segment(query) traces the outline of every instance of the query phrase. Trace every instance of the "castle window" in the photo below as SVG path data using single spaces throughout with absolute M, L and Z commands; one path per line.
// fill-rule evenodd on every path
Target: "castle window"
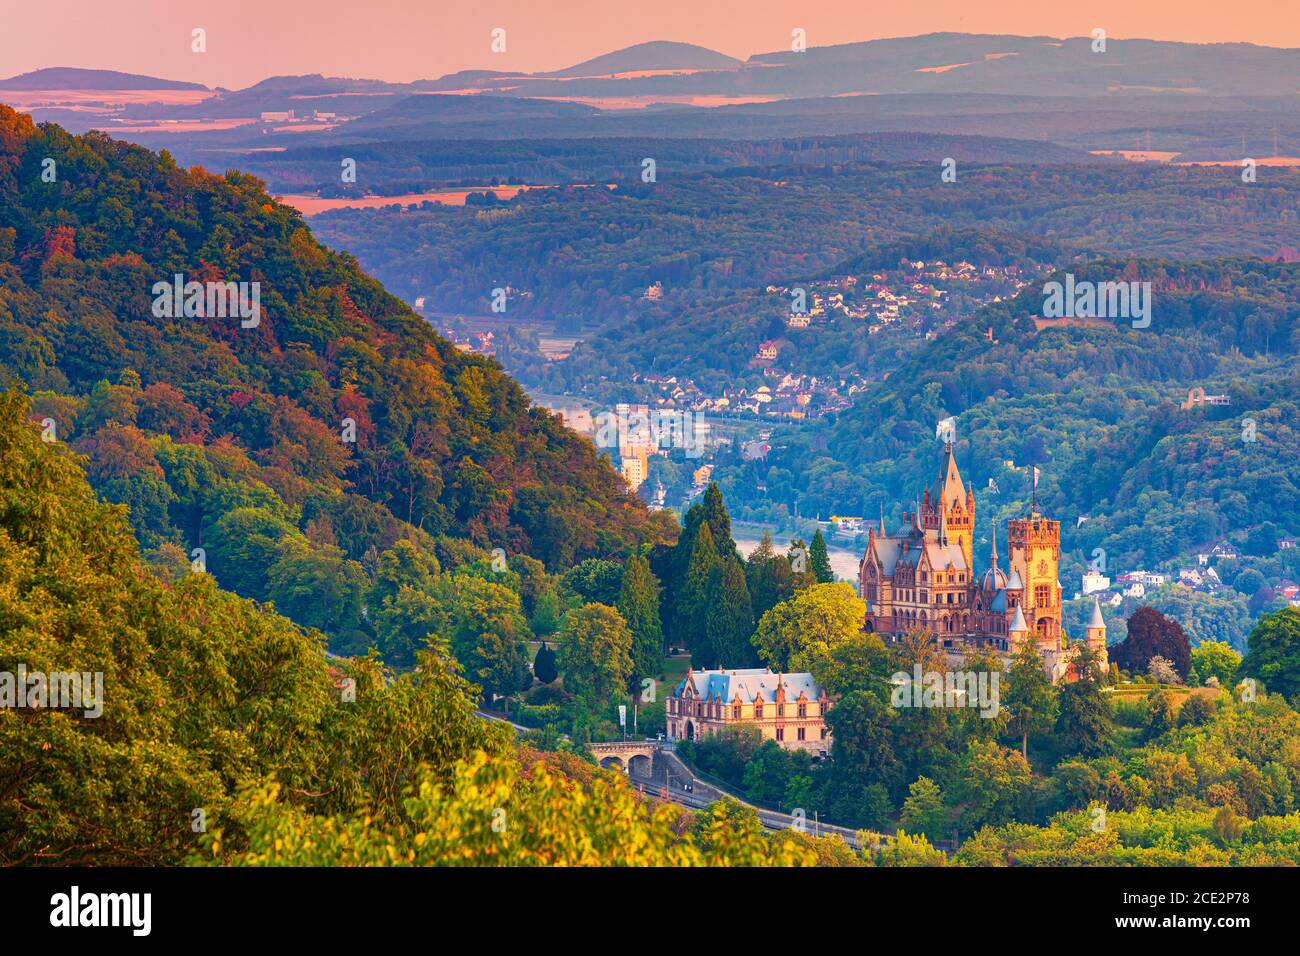
M 776 741 L 784 741 L 784 728 L 776 728 Z
M 797 740 L 801 741 L 805 740 L 805 728 L 799 727 L 797 730 Z
M 762 703 L 756 703 L 754 709 L 755 719 L 763 719 L 763 712 L 764 708 Z
M 777 704 L 777 716 L 781 717 L 785 716 L 785 711 L 784 704 Z
M 741 719 L 742 713 L 742 709 L 741 705 L 734 705 L 732 709 L 732 713 L 733 719 L 737 720 Z
M 801 703 L 798 704 L 797 713 L 798 717 L 803 718 L 807 716 L 807 708 L 806 704 Z

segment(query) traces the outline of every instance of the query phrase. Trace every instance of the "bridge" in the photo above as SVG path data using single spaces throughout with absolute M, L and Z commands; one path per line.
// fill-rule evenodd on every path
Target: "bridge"
M 654 740 L 599 742 L 588 745 L 601 766 L 618 770 L 626 775 L 648 779 L 652 778 L 652 769 L 656 755 L 666 750 L 671 752 L 672 744 Z

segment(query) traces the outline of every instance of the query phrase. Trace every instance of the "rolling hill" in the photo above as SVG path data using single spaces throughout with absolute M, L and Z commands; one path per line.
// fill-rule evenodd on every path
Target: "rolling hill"
M 0 107 L 0 375 L 6 385 L 30 388 L 37 418 L 51 422 L 51 434 L 87 455 L 90 479 L 108 500 L 128 505 L 132 527 L 152 560 L 174 566 L 196 547 L 208 550 L 211 570 L 226 587 L 263 601 L 271 593 L 274 564 L 299 545 L 315 553 L 294 618 L 328 632 L 338 648 L 365 648 L 373 625 L 350 600 L 381 554 L 403 540 L 446 568 L 472 562 L 498 548 L 507 555 L 530 554 L 558 569 L 589 556 L 617 556 L 641 541 L 672 538 L 673 524 L 649 513 L 592 445 L 531 402 L 493 361 L 458 351 L 357 267 L 355 260 L 320 247 L 295 211 L 276 204 L 251 177 L 181 170 L 167 158 L 100 136 L 77 138 Z M 261 310 L 250 326 L 234 317 L 169 317 L 158 306 L 156 283 L 168 286 L 178 274 L 186 281 L 258 284 Z M 39 173 L 46 156 L 57 161 L 58 182 L 42 183 Z

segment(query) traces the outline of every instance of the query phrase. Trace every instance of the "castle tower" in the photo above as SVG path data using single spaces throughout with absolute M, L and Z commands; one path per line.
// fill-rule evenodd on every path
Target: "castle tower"
M 960 545 L 964 555 L 968 572 L 973 570 L 972 550 L 975 507 L 973 493 L 965 487 L 956 464 L 952 443 L 945 442 L 944 453 L 939 474 L 933 488 L 926 488 L 921 504 L 921 522 L 924 529 L 943 533 L 949 543 Z
M 1108 654 L 1106 636 L 1106 627 L 1099 604 L 1098 600 L 1094 595 L 1094 605 L 1091 613 L 1091 617 L 1086 629 L 1086 643 L 1088 647 L 1098 653 L 1100 667 L 1103 673 L 1109 669 Z
M 1013 653 L 1018 653 L 1029 639 L 1028 626 L 1022 611 L 1021 607 L 1017 606 L 1013 620 L 1008 630 L 1009 645 Z
M 1061 594 L 1058 571 L 1060 555 L 1060 523 L 1032 512 L 1029 518 L 1009 520 L 1008 527 L 1009 564 L 1014 578 L 1018 577 L 1023 590 L 1022 606 L 1029 629 L 1041 650 L 1058 650 L 1062 647 Z

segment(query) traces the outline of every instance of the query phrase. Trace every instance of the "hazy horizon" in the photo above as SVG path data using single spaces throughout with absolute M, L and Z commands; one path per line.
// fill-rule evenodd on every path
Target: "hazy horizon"
M 1289 0 L 1260 0 L 1246 17 L 1222 5 L 1196 10 L 1177 0 L 1101 0 L 1069 9 L 1042 9 L 1037 0 L 1005 0 L 973 6 L 961 0 L 938 0 L 922 9 L 865 10 L 846 1 L 800 4 L 754 0 L 722 0 L 706 10 L 684 0 L 664 0 L 652 8 L 559 0 L 544 10 L 522 0 L 500 0 L 489 9 L 437 8 L 404 0 L 373 0 L 361 6 L 346 0 L 286 0 L 273 6 L 252 0 L 229 0 L 217 9 L 192 0 L 116 0 L 111 9 L 97 0 L 72 0 L 56 6 L 29 5 L 6 12 L 9 28 L 0 38 L 0 59 L 5 77 L 53 67 L 113 70 L 237 89 L 274 75 L 314 74 L 404 82 L 468 70 L 534 72 L 561 69 L 612 51 L 657 39 L 691 43 L 740 59 L 789 49 L 791 30 L 804 29 L 809 48 L 942 32 L 1078 38 L 1101 26 L 1110 38 L 1202 43 L 1245 43 L 1281 49 L 1300 48 L 1300 8 Z M 506 52 L 491 52 L 491 31 L 499 26 L 506 30 Z M 207 51 L 191 52 L 191 30 L 206 30 Z

